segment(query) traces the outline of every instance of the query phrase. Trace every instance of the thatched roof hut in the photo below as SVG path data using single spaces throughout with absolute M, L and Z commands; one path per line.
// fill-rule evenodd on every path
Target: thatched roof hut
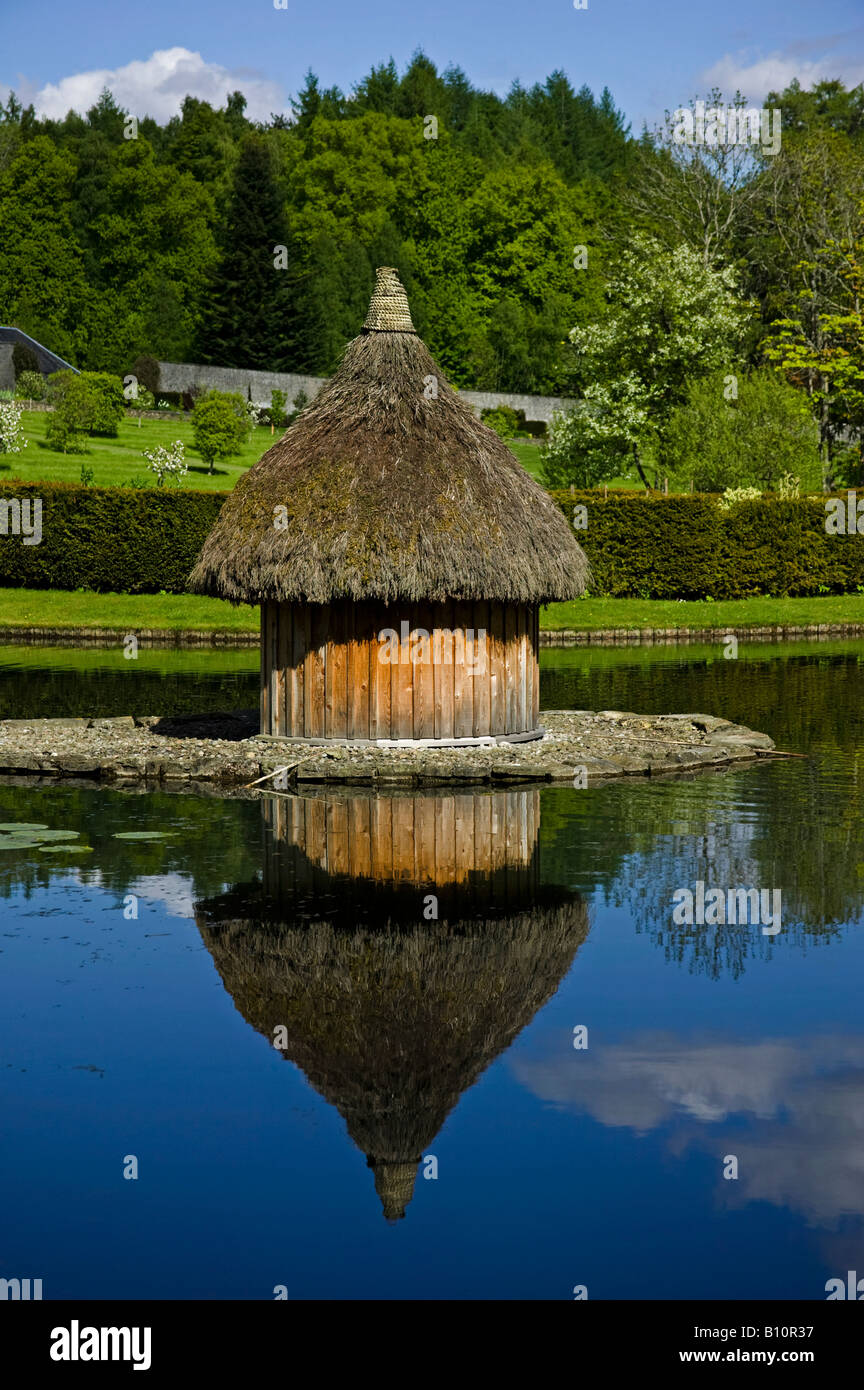
M 239 886 L 196 907 L 199 930 L 226 988 L 243 1017 L 273 1045 L 276 1027 L 287 1029 L 284 1057 L 300 1067 L 316 1090 L 340 1111 L 353 1142 L 366 1154 L 386 1219 L 401 1218 L 413 1194 L 418 1167 L 457 1101 L 555 993 L 589 927 L 585 903 L 565 891 L 540 885 L 532 827 L 536 828 L 539 795 L 534 789 L 511 793 L 498 802 L 504 842 L 512 847 L 493 867 L 480 836 L 474 840 L 471 872 L 446 883 L 448 859 L 388 878 L 383 876 L 370 823 L 369 869 L 361 876 L 326 871 L 314 828 L 309 858 L 299 841 L 315 821 L 301 807 L 285 820 L 268 811 L 263 882 Z M 448 825 L 452 798 L 429 796 L 423 800 L 438 824 Z M 423 887 L 442 895 L 439 920 L 422 919 Z M 409 798 L 393 798 L 391 819 L 414 817 Z M 497 885 L 494 895 L 477 886 L 488 875 Z M 357 834 L 363 822 L 362 813 L 351 817 Z
M 586 586 L 587 560 L 558 508 L 494 433 L 479 421 L 447 382 L 414 329 L 404 290 L 394 269 L 381 268 L 364 328 L 348 346 L 337 371 L 298 419 L 238 484 L 221 511 L 191 577 L 196 591 L 262 606 L 262 732 L 293 737 L 355 739 L 446 739 L 530 733 L 538 726 L 537 627 L 539 604 L 578 596 Z

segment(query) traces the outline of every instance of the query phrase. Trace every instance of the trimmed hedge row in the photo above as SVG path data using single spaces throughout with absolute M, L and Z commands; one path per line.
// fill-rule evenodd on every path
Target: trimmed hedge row
M 551 494 L 571 523 L 578 506 L 587 508 L 587 529 L 575 532 L 591 562 L 593 577 L 589 591 L 596 596 L 697 599 L 736 599 L 764 595 L 779 597 L 854 592 L 864 584 L 864 535 L 827 535 L 825 499 L 811 497 L 794 500 L 765 497 L 739 503 L 729 510 L 721 509 L 715 496 L 700 494 L 671 495 L 610 491 L 605 498 L 597 492 L 557 490 Z
M 172 488 L 168 489 L 99 488 L 53 482 L 0 484 L 0 586 L 42 589 L 91 589 L 98 592 L 185 593 L 188 576 L 228 494 Z M 12 535 L 13 518 L 6 521 L 10 534 L 2 535 L 3 502 L 12 499 L 25 500 L 38 498 L 42 498 L 42 539 L 38 545 L 25 545 L 21 536 Z
M 824 498 L 756 499 L 723 511 L 712 495 L 655 495 L 611 490 L 605 498 L 597 491 L 551 493 L 570 522 L 577 507 L 587 508 L 587 529 L 574 531 L 593 565 L 592 594 L 617 597 L 734 599 L 760 595 L 791 596 L 854 592 L 864 584 L 864 535 L 827 535 Z M 228 494 L 176 489 L 99 488 L 60 483 L 4 483 L 0 485 L 0 586 L 141 593 L 185 593 L 189 573 Z M 6 519 L 9 534 L 1 534 L 6 500 L 42 499 L 42 539 L 38 545 L 26 545 L 14 531 L 14 514 Z

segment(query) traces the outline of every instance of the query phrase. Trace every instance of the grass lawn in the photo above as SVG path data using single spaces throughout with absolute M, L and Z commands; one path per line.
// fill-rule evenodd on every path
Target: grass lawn
M 812 598 L 761 598 L 721 602 L 591 598 L 547 606 L 541 612 L 541 628 L 552 630 L 638 629 L 648 627 L 701 627 L 715 629 L 864 622 L 864 595 L 843 595 Z M 258 608 L 194 595 L 130 595 L 0 588 L 0 628 L 29 627 L 80 627 L 138 629 L 245 631 L 258 629 Z
M 155 420 L 128 418 L 119 423 L 117 438 L 92 438 L 87 441 L 88 453 L 81 455 L 65 454 L 46 447 L 45 438 L 49 416 L 47 412 L 25 411 L 23 417 L 28 446 L 19 456 L 4 456 L 0 462 L 0 481 L 19 478 L 25 481 L 55 480 L 80 483 L 82 466 L 93 471 L 93 484 L 97 486 L 117 486 L 136 478 L 149 480 L 155 487 L 155 475 L 150 472 L 142 451 L 160 444 L 169 445 L 176 439 L 184 441 L 189 471 L 183 480 L 183 487 L 213 490 L 231 490 L 239 477 L 278 439 L 278 434 L 271 436 L 270 427 L 257 427 L 237 457 L 216 461 L 214 474 L 210 475 L 204 462 L 195 449 L 190 421 L 178 416 Z
M 700 628 L 727 629 L 732 627 L 797 626 L 831 623 L 864 623 L 864 593 L 818 597 L 788 598 L 759 597 L 732 601 L 694 601 L 593 598 L 549 605 L 541 610 L 540 627 L 551 630 L 571 629 L 578 630 L 661 628 Z

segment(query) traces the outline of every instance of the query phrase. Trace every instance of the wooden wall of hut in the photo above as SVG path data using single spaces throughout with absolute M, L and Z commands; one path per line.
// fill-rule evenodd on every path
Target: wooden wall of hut
M 277 736 L 320 739 L 444 739 L 524 733 L 537 729 L 539 713 L 539 611 L 537 606 L 486 602 L 391 604 L 341 601 L 330 604 L 261 604 L 261 732 Z M 398 658 L 394 660 L 394 640 L 382 641 L 382 632 L 394 632 Z

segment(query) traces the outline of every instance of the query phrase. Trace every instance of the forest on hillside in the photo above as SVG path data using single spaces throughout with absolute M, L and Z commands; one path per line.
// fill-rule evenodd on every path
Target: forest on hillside
M 864 219 L 864 90 L 832 81 L 771 94 L 765 104 L 782 109 L 782 147 L 682 146 L 673 140 L 672 125 L 634 135 L 608 89 L 597 97 L 559 71 L 529 89 L 516 84 L 505 97 L 478 90 L 458 67 L 440 72 L 420 53 L 400 76 L 392 60 L 375 68 L 347 95 L 309 75 L 290 112 L 250 122 L 242 93 L 232 92 L 220 110 L 190 96 L 167 125 L 121 109 L 107 91 L 87 114 L 44 120 L 12 96 L 0 108 L 0 322 L 18 326 L 83 369 L 124 373 L 139 356 L 326 375 L 363 320 L 377 264 L 396 265 L 408 290 L 416 325 L 455 386 L 576 396 L 606 380 L 597 412 L 611 410 L 626 437 L 635 399 L 646 420 L 683 401 L 696 379 L 720 367 L 748 372 L 767 365 L 807 398 L 827 450 L 864 429 Z M 666 363 L 633 394 L 647 343 L 661 335 L 676 346 Z M 681 333 L 707 315 L 715 333 L 679 347 Z

